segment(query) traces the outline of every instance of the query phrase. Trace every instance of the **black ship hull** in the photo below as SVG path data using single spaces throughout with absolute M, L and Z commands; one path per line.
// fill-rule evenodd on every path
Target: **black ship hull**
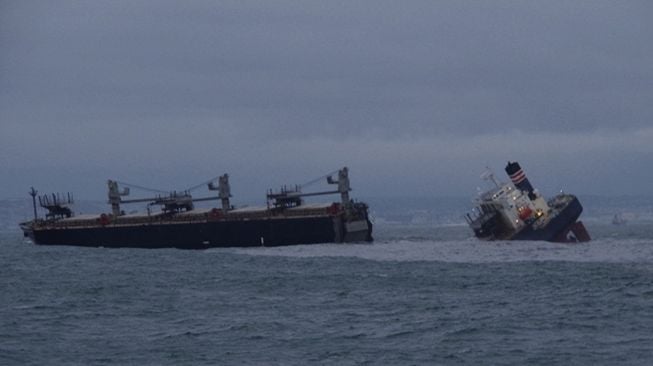
M 136 248 L 162 248 L 203 249 L 219 247 L 245 247 L 294 245 L 339 242 L 357 242 L 372 241 L 372 225 L 367 219 L 354 222 L 346 222 L 339 216 L 318 217 L 272 218 L 220 221 L 211 221 L 188 223 L 151 223 L 139 225 L 117 225 L 65 228 L 24 228 L 25 235 L 30 237 L 34 243 L 44 245 L 63 245 L 117 248 L 131 247 Z
M 528 226 L 513 236 L 510 240 L 535 240 L 557 242 L 567 242 L 586 241 L 581 238 L 576 238 L 575 234 L 573 230 L 583 210 L 582 206 L 577 198 L 575 196 L 565 207 L 561 208 L 556 217 L 552 218 L 547 225 L 541 228 L 537 228 L 533 225 Z

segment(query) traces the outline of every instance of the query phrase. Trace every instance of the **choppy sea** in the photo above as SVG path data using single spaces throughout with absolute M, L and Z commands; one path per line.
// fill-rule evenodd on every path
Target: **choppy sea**
M 402 208 L 402 199 L 392 207 L 376 202 L 374 244 L 329 244 L 268 248 L 232 248 L 201 251 L 86 248 L 37 246 L 24 239 L 13 223 L 0 230 L 0 365 L 479 365 L 653 365 L 653 204 L 652 199 L 606 200 L 593 197 L 581 199 L 586 208 L 583 218 L 594 241 L 581 244 L 557 244 L 542 242 L 478 242 L 463 224 L 458 202 L 445 200 L 429 202 L 417 200 Z M 618 212 L 628 219 L 625 225 L 612 225 L 612 214 Z

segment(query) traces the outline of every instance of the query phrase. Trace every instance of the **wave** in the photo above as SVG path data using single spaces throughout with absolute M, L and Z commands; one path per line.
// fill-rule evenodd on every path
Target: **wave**
M 238 248 L 209 250 L 209 252 L 222 252 L 227 251 L 231 253 L 256 256 L 274 256 L 304 258 L 329 257 L 346 257 L 377 261 L 395 261 L 404 262 L 417 261 L 463 263 L 478 263 L 544 261 L 617 263 L 653 263 L 653 240 L 637 239 L 615 239 L 607 238 L 584 243 L 570 244 L 524 241 L 500 242 L 483 242 L 472 239 L 449 241 L 417 241 L 405 240 L 378 242 L 371 244 L 323 244 L 280 247 Z

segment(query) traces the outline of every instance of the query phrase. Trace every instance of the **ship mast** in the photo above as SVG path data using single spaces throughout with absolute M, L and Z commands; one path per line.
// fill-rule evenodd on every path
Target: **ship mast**
M 36 197 L 38 193 L 38 191 L 33 188 L 35 187 L 31 187 L 29 193 L 32 198 L 33 204 L 33 208 L 34 220 L 35 222 L 38 218 L 37 214 L 36 201 Z
M 500 183 L 494 174 L 490 167 L 486 167 L 486 169 L 481 175 L 481 179 L 493 182 L 497 188 L 498 188 L 502 187 Z
M 340 193 L 341 197 L 341 201 L 342 205 L 347 205 L 350 201 L 349 195 L 349 191 L 351 191 L 349 178 L 348 177 L 348 169 L 349 168 L 345 167 L 338 171 L 338 180 L 334 180 L 331 176 L 328 176 L 327 179 L 328 184 L 337 184 L 338 188 L 337 193 Z
M 229 198 L 232 197 L 230 192 L 229 177 L 226 173 L 218 178 L 218 186 L 216 187 L 214 183 L 210 182 L 208 185 L 208 189 L 211 191 L 218 191 L 218 197 L 221 201 L 222 207 L 223 212 L 228 212 L 231 208 Z
M 111 204 L 113 217 L 116 217 L 121 215 L 120 205 L 121 201 L 121 197 L 129 195 L 129 188 L 125 187 L 121 193 L 118 187 L 118 182 L 112 180 L 108 180 L 107 183 L 109 191 L 108 193 L 109 203 Z

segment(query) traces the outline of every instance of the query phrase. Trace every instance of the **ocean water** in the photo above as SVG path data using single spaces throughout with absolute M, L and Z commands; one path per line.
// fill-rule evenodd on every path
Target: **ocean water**
M 440 202 L 435 211 L 430 203 L 403 210 L 384 208 L 377 210 L 374 244 L 329 244 L 268 248 L 233 248 L 202 251 L 85 248 L 36 246 L 23 239 L 20 232 L 8 225 L 0 233 L 0 365 L 402 365 L 552 365 L 653 365 L 653 222 L 648 204 L 622 208 L 630 219 L 626 225 L 616 227 L 609 222 L 614 209 L 604 202 L 588 201 L 584 218 L 594 241 L 581 244 L 557 244 L 541 242 L 478 242 L 461 222 L 457 202 Z

